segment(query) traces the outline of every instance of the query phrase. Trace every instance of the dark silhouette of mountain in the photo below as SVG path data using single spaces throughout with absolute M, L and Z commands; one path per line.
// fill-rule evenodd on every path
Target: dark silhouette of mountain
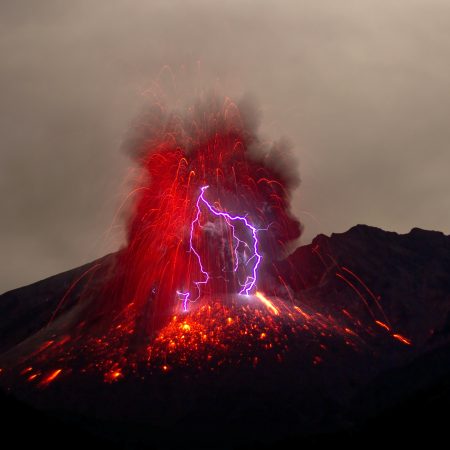
M 11 389 L 0 379 L 6 393 L 1 398 L 6 431 L 18 422 L 30 435 L 10 436 L 22 442 L 46 443 L 47 448 L 61 447 L 61 431 L 68 446 L 79 447 L 82 442 L 102 448 L 176 448 L 193 445 L 200 448 L 293 448 L 298 446 L 339 445 L 355 446 L 401 442 L 405 445 L 425 436 L 430 444 L 446 435 L 445 411 L 450 407 L 450 237 L 439 232 L 414 229 L 402 235 L 359 224 L 345 233 L 316 237 L 310 245 L 300 247 L 287 258 L 266 269 L 263 284 L 277 284 L 281 296 L 298 298 L 307 310 L 319 310 L 322 317 L 348 317 L 363 330 L 355 339 L 356 349 L 339 340 L 306 332 L 292 345 L 283 362 L 267 361 L 255 367 L 244 366 L 225 367 L 216 374 L 175 371 L 165 375 L 153 374 L 145 379 L 126 378 L 119 383 L 106 384 L 94 378 L 73 379 L 54 383 L 46 389 L 32 389 L 27 386 Z M 18 355 L 23 342 L 46 326 L 62 297 L 67 296 L 59 312 L 69 314 L 86 285 L 99 284 L 118 269 L 115 264 L 116 256 L 112 254 L 101 259 L 101 268 L 70 287 L 98 261 L 0 295 L 0 367 Z M 319 364 L 312 364 L 320 347 L 325 347 Z
M 300 247 L 285 261 L 280 264 L 279 272 L 291 274 L 288 281 L 296 293 L 300 293 L 302 298 L 309 303 L 316 305 L 324 302 L 332 308 L 343 306 L 355 311 L 363 305 L 354 301 L 356 294 L 336 273 L 342 274 L 361 291 L 366 291 L 350 273 L 349 270 L 357 275 L 379 300 L 385 315 L 395 329 L 399 329 L 414 339 L 415 347 L 430 345 L 448 337 L 450 321 L 450 237 L 440 232 L 423 230 L 416 228 L 403 235 L 364 225 L 359 225 L 342 234 L 333 234 L 329 237 L 322 235 L 317 236 L 310 245 Z M 367 314 L 358 314 L 361 319 L 370 319 L 369 309 L 382 321 L 382 314 L 377 309 L 373 297 L 369 294 Z

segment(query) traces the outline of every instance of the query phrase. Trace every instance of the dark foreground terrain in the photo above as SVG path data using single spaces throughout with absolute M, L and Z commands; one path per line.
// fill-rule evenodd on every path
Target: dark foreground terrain
M 0 298 L 0 366 L 3 370 L 1 377 L 2 435 L 20 447 L 42 445 L 46 448 L 77 448 L 89 446 L 101 448 L 293 448 L 329 445 L 364 446 L 408 445 L 425 438 L 429 445 L 446 438 L 448 413 L 450 406 L 450 238 L 442 233 L 415 229 L 404 236 L 365 226 L 357 226 L 345 233 L 317 237 L 311 245 L 301 247 L 267 274 L 265 282 L 270 283 L 281 273 L 291 295 L 309 311 L 321 310 L 321 317 L 341 318 L 348 314 L 354 327 L 349 330 L 350 345 L 345 337 L 322 335 L 312 322 L 291 340 L 281 362 L 256 349 L 259 365 L 226 364 L 214 372 L 180 367 L 168 372 L 126 377 L 115 383 L 104 383 L 103 378 L 92 375 L 73 375 L 56 380 L 43 390 L 5 375 L 9 365 L 22 364 L 24 343 L 45 327 L 62 297 L 88 265 L 4 294 Z M 74 287 L 61 313 L 70 314 L 85 283 L 98 283 L 114 268 L 114 254 L 102 259 L 103 269 Z M 242 352 L 238 343 L 233 351 Z

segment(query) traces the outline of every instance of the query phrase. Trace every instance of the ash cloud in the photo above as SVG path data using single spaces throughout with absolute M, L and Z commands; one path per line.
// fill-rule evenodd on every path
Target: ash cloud
M 171 143 L 171 148 L 180 146 L 187 155 L 195 151 L 196 147 L 211 139 L 217 133 L 227 134 L 232 132 L 243 136 L 247 148 L 246 153 L 249 159 L 260 163 L 274 171 L 290 191 L 300 185 L 299 161 L 294 152 L 292 143 L 285 137 L 272 142 L 262 136 L 261 130 L 263 117 L 257 102 L 253 96 L 245 95 L 236 103 L 222 95 L 211 92 L 200 97 L 182 109 L 172 108 L 161 101 L 153 102 L 145 107 L 133 122 L 123 144 L 123 151 L 133 160 L 139 164 L 153 151 L 159 151 L 161 142 Z

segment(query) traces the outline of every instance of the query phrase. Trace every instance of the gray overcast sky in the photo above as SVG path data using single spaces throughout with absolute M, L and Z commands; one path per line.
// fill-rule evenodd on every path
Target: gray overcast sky
M 413 226 L 450 232 L 450 2 L 446 0 L 251 0 L 158 0 L 17 1 L 0 4 L 0 130 L 1 142 L 0 165 L 0 291 L 4 291 L 81 264 L 121 245 L 117 234 L 104 238 L 124 190 L 122 184 L 130 164 L 119 148 L 125 133 L 145 100 L 145 93 L 164 65 L 170 65 L 180 83 L 189 76 L 206 88 L 218 82 L 231 97 L 252 92 L 263 110 L 263 131 L 272 138 L 287 136 L 294 145 L 299 158 L 302 183 L 294 199 L 294 208 L 305 226 L 304 243 L 319 233 L 341 232 L 360 222 L 405 233 Z M 200 71 L 194 76 L 183 75 L 182 65 L 195 74 L 200 61 Z

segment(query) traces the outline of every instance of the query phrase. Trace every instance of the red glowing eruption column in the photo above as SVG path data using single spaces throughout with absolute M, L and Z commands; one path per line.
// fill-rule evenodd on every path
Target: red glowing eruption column
M 119 256 L 118 267 L 122 268 L 122 275 L 115 278 L 106 286 L 105 298 L 108 304 L 101 307 L 119 313 L 131 303 L 146 317 L 144 324 L 149 330 L 163 322 L 182 302 L 187 306 L 187 296 L 208 273 L 208 282 L 202 285 L 201 295 L 205 298 L 225 294 L 250 292 L 242 287 L 253 285 L 248 267 L 249 260 L 254 259 L 248 250 L 253 244 L 245 223 L 231 223 L 223 215 L 245 217 L 254 229 L 265 229 L 264 234 L 258 234 L 258 245 L 262 256 L 261 269 L 284 252 L 284 245 L 300 235 L 299 223 L 289 213 L 289 180 L 282 169 L 283 163 L 289 156 L 282 144 L 265 145 L 257 138 L 254 127 L 248 125 L 251 120 L 241 114 L 237 106 L 228 99 L 209 98 L 186 110 L 184 115 L 169 114 L 155 106 L 148 123 L 143 122 L 139 125 L 140 139 L 132 148 L 142 172 L 133 191 L 135 206 L 129 222 L 128 245 Z M 207 185 L 208 207 L 199 212 L 197 201 Z M 196 219 L 199 225 L 191 231 L 191 225 Z M 197 256 L 201 257 L 201 266 Z

